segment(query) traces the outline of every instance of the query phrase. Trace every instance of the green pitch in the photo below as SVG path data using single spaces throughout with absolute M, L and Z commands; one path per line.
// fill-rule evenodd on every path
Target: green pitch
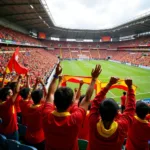
M 120 64 L 112 62 L 99 60 L 83 61 L 66 61 L 68 60 L 61 62 L 63 69 L 63 74 L 73 75 L 84 76 L 90 76 L 91 74 L 91 69 L 97 64 L 101 64 L 103 70 L 100 76 L 99 77 L 100 80 L 104 82 L 109 81 L 110 77 L 113 76 L 119 77 L 121 79 L 125 79 L 123 78 L 129 77 L 133 79 L 133 83 L 138 87 L 136 93 L 136 99 L 150 98 L 150 70 L 147 70 L 131 66 L 123 65 L 125 64 Z M 118 89 L 113 89 L 108 92 L 107 97 L 109 97 L 113 98 L 117 101 L 119 102 L 120 100 L 120 96 L 121 96 L 123 91 Z M 73 89 L 79 86 L 77 85 L 79 84 L 71 83 L 67 83 L 67 86 L 73 88 Z M 84 94 L 87 88 L 87 85 L 84 85 L 81 90 L 82 94 Z

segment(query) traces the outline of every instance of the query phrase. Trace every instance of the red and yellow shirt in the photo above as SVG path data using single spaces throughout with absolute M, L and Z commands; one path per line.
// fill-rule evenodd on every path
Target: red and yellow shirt
M 125 110 L 121 117 L 117 119 L 111 124 L 110 129 L 106 130 L 104 126 L 102 121 L 100 117 L 99 110 L 99 105 L 104 99 L 105 96 L 108 91 L 107 87 L 106 89 L 105 87 L 95 98 L 92 103 L 91 110 L 90 108 L 89 125 L 89 129 L 90 127 L 89 134 L 89 139 L 88 150 L 101 150 L 99 149 L 106 150 L 121 150 L 122 145 L 127 134 L 128 128 L 132 121 L 135 111 L 135 99 L 134 92 L 131 88 L 128 92 L 128 102 Z
M 150 123 L 146 120 L 142 120 L 136 116 L 135 116 L 133 120 L 133 122 L 128 131 L 128 137 L 126 142 L 126 146 L 127 150 L 149 150 L 148 145 L 148 140 L 150 140 Z
M 54 150 L 58 149 L 65 150 L 78 150 L 78 136 L 79 130 L 84 120 L 86 113 L 84 109 L 79 107 L 76 111 L 70 114 L 70 112 L 64 112 L 60 113 L 54 110 L 54 106 L 50 103 L 46 103 L 45 106 L 43 113 L 43 125 L 45 136 L 45 138 L 46 150 Z
M 17 121 L 17 117 L 15 107 L 13 102 L 12 99 L 7 99 L 7 100 L 3 102 L 1 100 L 0 103 L 0 118 L 2 118 L 2 124 L 0 124 L 0 133 L 6 135 L 11 134 L 18 130 Z
M 26 118 L 27 128 L 25 138 L 27 142 L 33 144 L 37 144 L 45 140 L 45 139 L 42 123 L 42 116 L 43 106 L 45 105 L 40 104 L 38 105 L 33 105 L 29 106 L 28 104 L 28 108 Z
M 19 103 L 21 111 L 22 117 L 22 123 L 23 125 L 27 125 L 27 120 L 26 122 L 27 118 L 26 120 L 27 117 L 29 105 L 30 107 L 33 103 L 33 101 L 31 100 L 21 100 Z

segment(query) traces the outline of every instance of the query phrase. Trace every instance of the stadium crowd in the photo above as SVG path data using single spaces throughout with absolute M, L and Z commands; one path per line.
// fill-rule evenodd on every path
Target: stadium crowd
M 106 87 L 100 91 L 96 97 L 92 100 L 91 98 L 94 90 L 95 83 L 102 70 L 100 65 L 97 65 L 91 72 L 91 82 L 88 87 L 86 93 L 81 93 L 83 81 L 80 81 L 79 87 L 73 91 L 71 88 L 61 86 L 62 72 L 63 69 L 58 61 L 56 56 L 60 56 L 64 59 L 75 59 L 79 58 L 79 55 L 84 55 L 94 59 L 108 59 L 108 57 L 115 60 L 136 65 L 150 66 L 150 52 L 132 52 L 120 50 L 105 50 L 108 49 L 115 49 L 120 46 L 135 46 L 141 44 L 150 44 L 150 38 L 140 38 L 134 41 L 125 42 L 111 44 L 101 43 L 101 49 L 96 47 L 98 43 L 78 44 L 74 42 L 54 42 L 50 43 L 46 41 L 40 41 L 23 34 L 4 27 L 0 27 L 0 39 L 10 40 L 14 41 L 34 44 L 39 45 L 45 45 L 55 50 L 47 51 L 42 48 L 20 47 L 19 63 L 28 68 L 29 68 L 29 73 L 24 76 L 18 75 L 14 72 L 7 74 L 5 72 L 5 68 L 12 55 L 16 48 L 15 46 L 1 46 L 0 51 L 0 75 L 2 79 L 0 87 L 0 140 L 2 135 L 9 139 L 17 141 L 21 140 L 24 144 L 36 147 L 39 150 L 77 150 L 81 147 L 78 145 L 78 141 L 88 143 L 87 150 L 97 150 L 101 149 L 108 150 L 121 150 L 124 145 L 127 150 L 148 150 L 148 142 L 150 139 L 150 125 L 148 121 L 150 120 L 149 109 L 148 105 L 141 101 L 136 102 L 135 96 L 132 87 L 132 79 L 125 79 L 125 82 L 128 88 L 127 94 L 124 92 L 122 97 L 121 110 L 113 98 L 107 98 L 106 94 L 109 90 L 111 86 L 115 84 L 120 79 L 116 77 L 111 77 Z M 56 70 L 48 90 L 45 87 L 46 81 L 50 75 L 53 68 L 57 63 Z M 0 145 L 0 149 L 9 149 L 9 144 L 7 145 Z M 22 135 L 20 127 L 25 128 L 25 133 Z M 9 82 L 6 83 L 6 78 Z
M 50 69 L 51 71 L 57 61 L 59 60 L 53 55 L 41 48 L 20 48 L 19 61 L 22 65 L 28 68 L 29 68 L 30 73 L 31 83 L 34 84 L 37 76 L 41 76 L 39 77 L 46 79 L 48 78 L 50 74 Z M 7 64 L 16 48 L 16 47 L 11 46 L 7 47 L 3 46 L 4 47 L 1 47 L 0 59 L 1 75 L 4 70 L 4 66 L 5 68 Z
M 148 140 L 150 140 L 150 125 L 146 119 L 149 112 L 149 108 L 148 105 L 140 101 L 136 102 L 135 96 L 132 87 L 132 79 L 125 79 L 125 82 L 128 88 L 124 109 L 121 114 L 118 105 L 114 99 L 106 97 L 106 93 L 109 91 L 110 87 L 116 83 L 120 79 L 116 77 L 111 77 L 105 88 L 100 91 L 96 97 L 92 100 L 91 99 L 94 89 L 95 82 L 102 71 L 101 65 L 96 65 L 95 69 L 92 69 L 91 74 L 91 82 L 85 94 L 81 96 L 81 88 L 84 83 L 80 80 L 79 88 L 74 91 L 70 88 L 61 86 L 60 82 L 62 78 L 61 75 L 63 69 L 59 62 L 56 67 L 56 71 L 47 92 L 42 78 L 37 77 L 34 85 L 30 86 L 30 76 L 28 73 L 26 78 L 20 75 L 15 76 L 12 81 L 4 85 L 6 75 L 4 72 L 0 92 L 0 117 L 3 121 L 0 125 L 0 133 L 7 137 L 8 139 L 19 140 L 17 115 L 22 119 L 18 122 L 27 127 L 23 142 L 28 145 L 36 147 L 39 150 L 78 150 L 78 138 L 88 141 L 88 145 L 87 150 L 96 150 L 103 149 L 108 150 L 112 149 L 117 150 L 121 150 L 124 142 L 126 138 L 126 150 L 148 150 Z M 20 107 L 20 112 L 17 112 L 18 107 Z M 19 105 L 15 103 L 18 101 Z

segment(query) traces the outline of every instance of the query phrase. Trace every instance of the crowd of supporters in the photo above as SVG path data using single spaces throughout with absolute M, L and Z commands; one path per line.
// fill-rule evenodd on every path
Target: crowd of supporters
M 61 86 L 62 72 L 63 69 L 58 62 L 51 84 L 47 90 L 41 77 L 37 77 L 34 85 L 30 86 L 30 76 L 29 74 L 24 78 L 18 75 L 13 78 L 11 82 L 4 84 L 6 76 L 4 72 L 0 92 L 0 116 L 1 120 L 0 129 L 0 134 L 5 135 L 8 139 L 19 140 L 17 120 L 17 115 L 21 118 L 20 122 L 27 127 L 23 142 L 40 150 L 46 149 L 47 150 L 78 150 L 78 138 L 89 141 L 88 142 L 87 150 L 97 150 L 101 149 L 110 150 L 121 150 L 123 144 L 126 138 L 126 150 L 148 150 L 148 140 L 150 140 L 150 123 L 145 119 L 149 118 L 149 106 L 141 101 L 136 102 L 136 100 L 132 86 L 132 79 L 125 79 L 125 82 L 128 88 L 127 96 L 120 97 L 124 99 L 122 105 L 124 106 L 121 113 L 118 105 L 113 98 L 106 98 L 106 93 L 109 91 L 110 87 L 118 82 L 119 78 L 117 77 L 111 77 L 105 88 L 100 91 L 96 97 L 92 100 L 91 99 L 94 89 L 95 83 L 102 70 L 100 65 L 96 65 L 95 69 L 92 69 L 91 74 L 91 82 L 86 92 L 81 94 L 81 88 L 84 83 L 80 80 L 79 88 L 74 91 L 70 88 Z M 18 106 L 20 110 L 18 113 Z
M 3 39 L 13 41 L 25 43 L 28 43 L 38 45 L 42 45 L 42 43 L 38 40 L 27 35 L 13 30 L 12 29 L 1 26 L 0 27 L 0 39 Z
M 48 90 L 45 87 L 46 79 L 50 76 L 50 72 L 58 61 L 56 56 L 60 56 L 65 59 L 75 59 L 79 58 L 79 55 L 84 55 L 94 59 L 111 59 L 136 65 L 150 66 L 150 52 L 137 52 L 106 50 L 90 49 L 99 43 L 77 44 L 74 42 L 59 42 L 63 48 L 59 47 L 58 42 L 42 42 L 42 43 L 50 48 L 55 48 L 55 50 L 47 51 L 41 48 L 32 48 L 20 47 L 19 63 L 28 68 L 30 72 L 25 76 L 18 75 L 13 72 L 10 74 L 5 74 L 5 68 L 12 55 L 16 48 L 13 46 L 1 46 L 0 55 L 0 71 L 2 79 L 0 90 L 0 133 L 7 137 L 8 139 L 19 140 L 18 123 L 26 127 L 26 131 L 21 142 L 35 147 L 39 150 L 78 150 L 78 139 L 88 140 L 87 150 L 97 150 L 101 149 L 110 150 L 121 150 L 123 144 L 126 145 L 126 150 L 148 150 L 148 142 L 150 139 L 149 109 L 148 105 L 141 101 L 137 102 L 132 87 L 132 79 L 125 79 L 125 82 L 128 88 L 127 96 L 123 95 L 123 103 L 121 103 L 121 111 L 118 105 L 112 98 L 107 98 L 106 95 L 112 85 L 118 82 L 119 78 L 115 77 L 111 77 L 106 87 L 100 91 L 96 97 L 91 101 L 95 83 L 102 70 L 100 65 L 97 65 L 91 72 L 91 82 L 86 92 L 81 94 L 81 88 L 84 83 L 81 81 L 78 89 L 73 90 L 68 87 L 64 87 L 60 84 L 62 76 L 61 74 L 63 69 L 60 64 L 57 64 L 56 71 Z M 39 45 L 41 42 L 23 34 L 4 27 L 0 27 L 0 39 L 2 39 L 25 42 Z M 133 46 L 141 44 L 148 44 L 150 43 L 148 38 L 144 39 L 140 38 L 135 41 L 122 42 L 122 46 L 132 45 Z M 120 46 L 120 44 L 111 44 L 103 43 L 100 48 L 109 49 L 114 49 Z M 7 84 L 4 79 L 9 79 Z M 18 121 L 16 117 L 20 118 Z
M 54 55 L 60 56 L 64 59 L 79 59 L 79 55 L 86 56 L 90 59 L 102 59 L 107 60 L 108 58 L 108 57 L 112 60 L 120 61 L 121 62 L 126 63 L 130 63 L 134 65 L 137 65 L 150 66 L 150 52 L 148 51 L 142 52 L 128 51 L 118 50 L 120 51 L 112 50 L 76 50 L 78 49 L 74 50 L 64 49 L 65 50 L 55 49 L 57 50 L 53 50 L 49 52 Z
M 28 68 L 30 73 L 31 82 L 34 83 L 36 79 L 37 76 L 41 76 L 40 77 L 45 79 L 49 77 L 50 73 L 50 72 L 54 66 L 57 61 L 58 61 L 57 57 L 53 55 L 41 48 L 20 48 L 19 61 L 19 63 Z M 4 69 L 7 65 L 8 62 L 12 56 L 16 48 L 17 47 L 8 47 L 2 46 L 4 47 L 1 47 L 0 59 L 0 63 L 1 71 L 4 71 Z

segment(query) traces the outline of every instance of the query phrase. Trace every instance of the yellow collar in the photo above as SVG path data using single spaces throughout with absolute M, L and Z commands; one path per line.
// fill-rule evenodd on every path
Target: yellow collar
M 38 105 L 32 105 L 29 107 L 33 108 L 36 108 L 41 106 L 41 104 L 36 104 Z
M 5 103 L 7 101 L 1 101 L 0 104 L 1 105 Z
M 106 130 L 103 124 L 102 120 L 100 120 L 97 124 L 97 130 L 100 135 L 106 138 L 107 138 L 114 134 L 116 131 L 118 127 L 118 123 L 114 121 L 113 122 L 110 127 L 111 128 L 107 130 L 107 128 Z
M 53 115 L 59 117 L 64 117 L 72 115 L 69 113 L 71 112 L 57 112 L 55 109 L 52 113 Z
M 86 116 L 87 115 L 90 113 L 89 110 L 86 112 Z
M 148 123 L 148 121 L 146 120 L 141 119 L 137 116 L 134 116 L 136 120 L 137 120 L 142 123 Z

